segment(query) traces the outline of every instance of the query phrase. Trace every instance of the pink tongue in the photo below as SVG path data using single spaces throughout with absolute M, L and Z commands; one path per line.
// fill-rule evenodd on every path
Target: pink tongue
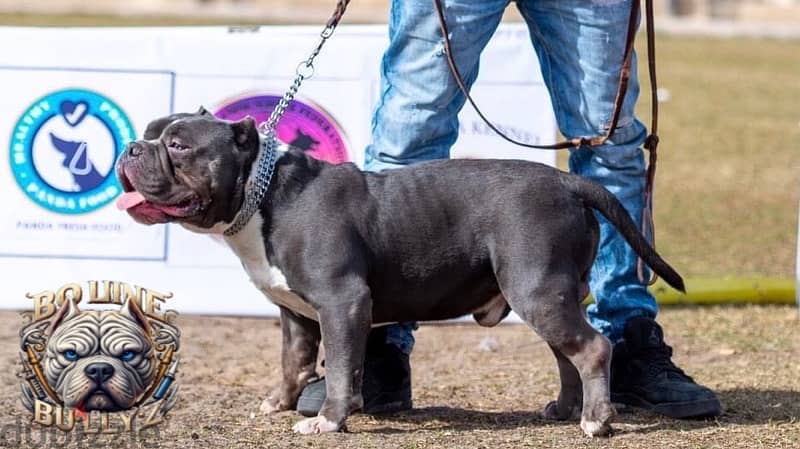
M 126 210 L 131 208 L 145 201 L 145 199 L 140 193 L 135 191 L 123 193 L 118 199 L 116 205 L 119 210 Z

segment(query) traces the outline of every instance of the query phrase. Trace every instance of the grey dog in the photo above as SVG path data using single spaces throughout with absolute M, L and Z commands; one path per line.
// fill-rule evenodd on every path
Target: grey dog
M 649 245 L 619 201 L 601 185 L 541 164 L 519 161 L 481 160 L 453 160 L 429 162 L 380 173 L 365 173 L 352 164 L 333 165 L 312 159 L 300 151 L 279 152 L 274 174 L 257 211 L 240 232 L 225 238 L 255 285 L 280 307 L 283 336 L 283 376 L 281 386 L 268 397 L 262 408 L 268 412 L 291 409 L 308 379 L 313 377 L 320 338 L 326 353 L 327 397 L 318 416 L 298 422 L 293 429 L 304 434 L 341 430 L 348 415 L 362 406 L 361 381 L 366 341 L 371 325 L 391 322 L 448 319 L 473 313 L 482 325 L 495 325 L 511 308 L 549 344 L 556 356 L 561 378 L 559 399 L 545 407 L 545 416 L 565 420 L 581 409 L 581 428 L 591 436 L 608 434 L 614 413 L 609 394 L 610 342 L 587 323 L 580 304 L 588 292 L 588 276 L 597 250 L 599 227 L 594 211 L 601 213 L 618 229 L 638 255 L 671 285 L 682 290 L 684 281 Z M 146 224 L 176 222 L 195 232 L 221 233 L 235 221 L 242 208 L 247 182 L 263 159 L 260 136 L 252 117 L 236 122 L 221 121 L 202 110 L 194 114 L 178 114 L 151 122 L 143 139 L 130 144 L 118 163 L 117 172 L 126 193 L 119 202 L 135 220 Z

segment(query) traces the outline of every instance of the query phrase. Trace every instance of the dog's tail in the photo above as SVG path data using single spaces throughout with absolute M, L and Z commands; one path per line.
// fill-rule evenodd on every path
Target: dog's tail
M 661 258 L 639 230 L 627 211 L 616 197 L 602 186 L 594 182 L 572 174 L 564 174 L 563 181 L 567 188 L 576 195 L 587 205 L 591 208 L 598 211 L 613 224 L 633 249 L 636 254 L 657 274 L 665 280 L 667 284 L 680 291 L 685 292 L 684 282 L 681 276 L 665 261 Z

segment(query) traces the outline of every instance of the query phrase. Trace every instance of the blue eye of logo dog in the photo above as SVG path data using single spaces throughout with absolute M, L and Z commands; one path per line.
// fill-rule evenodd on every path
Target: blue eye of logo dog
M 78 359 L 79 357 L 77 353 L 73 350 L 68 350 L 63 353 L 63 354 L 65 358 L 69 361 L 74 361 Z
M 132 351 L 128 350 L 129 351 L 124 351 L 120 356 L 121 361 L 126 361 L 126 362 L 131 360 L 135 357 L 136 353 Z

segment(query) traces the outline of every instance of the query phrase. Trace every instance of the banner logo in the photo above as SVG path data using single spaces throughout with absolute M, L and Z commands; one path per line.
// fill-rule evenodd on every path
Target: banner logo
M 161 311 L 162 303 L 172 296 L 114 281 L 89 281 L 85 289 L 79 284 L 67 284 L 56 290 L 26 295 L 34 301 L 33 310 L 22 314 L 26 322 L 20 332 L 20 355 L 23 405 L 33 413 L 33 421 L 45 427 L 55 426 L 62 431 L 70 431 L 79 425 L 86 434 L 95 431 L 106 433 L 135 433 L 160 423 L 177 400 L 177 374 L 180 333 L 174 322 L 177 313 L 171 310 Z M 87 304 L 106 304 L 106 309 L 90 310 Z
M 117 159 L 129 142 L 135 138 L 135 132 L 130 120 L 123 110 L 110 99 L 98 93 L 80 89 L 67 89 L 51 93 L 37 100 L 26 109 L 13 128 L 10 143 L 10 157 L 11 169 L 20 188 L 34 202 L 51 211 L 64 214 L 79 214 L 91 212 L 111 202 L 121 191 L 113 169 Z
M 295 99 L 290 103 L 277 127 L 277 135 L 278 139 L 297 149 L 306 152 L 314 158 L 333 163 L 345 162 L 350 160 L 344 133 L 336 121 L 322 108 L 306 100 L 302 101 Z M 282 97 L 274 95 L 250 95 L 225 101 L 214 113 L 218 118 L 234 121 L 241 119 L 248 115 L 256 119 L 259 124 L 265 122 Z

